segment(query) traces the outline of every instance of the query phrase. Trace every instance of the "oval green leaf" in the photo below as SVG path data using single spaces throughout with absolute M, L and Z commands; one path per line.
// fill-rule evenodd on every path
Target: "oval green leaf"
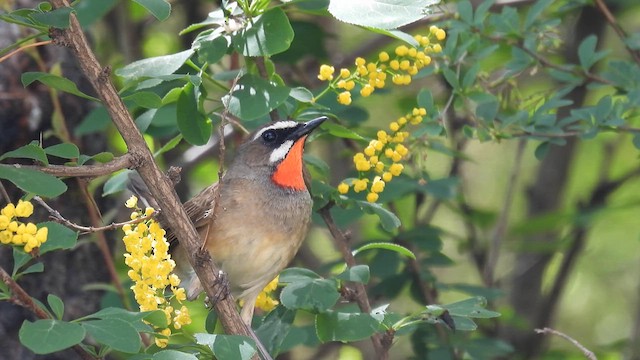
M 232 43 L 236 49 L 245 56 L 255 57 L 262 56 L 270 56 L 284 51 L 288 49 L 293 41 L 294 33 L 288 18 L 282 9 L 278 7 L 272 8 L 261 15 L 255 18 L 252 24 L 248 24 L 245 28 L 237 32 L 233 37 Z
M 39 171 L 27 168 L 16 167 L 7 165 L 0 165 L 0 179 L 4 179 L 10 181 L 24 191 L 27 192 L 46 197 L 55 197 L 63 193 L 67 190 L 66 184 L 57 178 Z
M 337 285 L 335 281 L 324 279 L 316 279 L 312 280 L 308 280 L 291 283 L 282 290 L 280 298 L 282 304 L 289 309 L 301 309 L 316 313 L 323 312 L 334 306 L 340 296 L 337 290 Z
M 25 321 L 22 325 L 19 331 L 19 338 L 21 343 L 30 350 L 37 354 L 48 354 L 62 350 L 78 344 L 84 339 L 86 333 L 84 328 L 80 324 L 48 319 L 34 322 Z
M 441 0 L 397 0 L 393 1 L 383 0 L 352 0 L 348 1 L 340 0 L 331 0 L 327 10 L 337 19 L 347 23 L 363 26 L 382 29 L 395 29 L 401 26 L 409 24 L 421 19 L 429 13 L 429 7 L 439 3 Z
M 135 353 L 139 351 L 141 344 L 140 336 L 134 327 L 124 320 L 118 319 L 102 319 L 100 320 L 91 320 L 82 322 L 82 325 L 95 341 L 108 346 L 115 350 L 127 353 Z
M 169 16 L 171 12 L 171 5 L 165 0 L 132 0 L 142 6 L 157 19 L 161 21 L 166 20 Z
M 252 120 L 265 115 L 282 104 L 287 98 L 290 92 L 290 88 L 266 80 L 252 74 L 245 74 L 238 82 L 230 95 L 223 97 L 222 101 L 232 114 L 243 120 Z
M 361 252 L 366 250 L 375 249 L 391 250 L 405 256 L 415 260 L 416 258 L 414 253 L 410 250 L 400 245 L 392 243 L 384 242 L 376 242 L 372 243 L 369 243 L 362 246 L 352 252 L 353 256 L 355 256 Z
M 189 81 L 184 87 L 178 98 L 176 107 L 178 128 L 186 141 L 193 145 L 203 145 L 207 143 L 211 135 L 212 129 L 211 121 L 198 110 L 198 102 L 195 86 Z
M 101 100 L 85 94 L 78 89 L 75 83 L 68 79 L 52 74 L 40 72 L 27 72 L 22 74 L 21 78 L 24 88 L 36 81 L 38 81 L 52 88 L 72 94 L 82 98 L 98 102 Z
M 328 311 L 324 313 L 316 315 L 315 324 L 318 337 L 322 342 L 335 341 L 351 342 L 361 340 L 369 337 L 375 333 L 380 329 L 380 322 L 369 314 L 361 313 L 346 313 L 334 311 Z

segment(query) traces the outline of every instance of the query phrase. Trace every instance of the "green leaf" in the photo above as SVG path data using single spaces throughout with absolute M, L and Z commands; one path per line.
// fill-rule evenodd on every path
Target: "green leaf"
M 283 342 L 290 330 L 295 317 L 296 311 L 288 309 L 283 306 L 278 306 L 266 316 L 261 325 L 255 331 L 257 336 L 266 347 L 268 352 L 274 356 L 279 353 Z
M 196 355 L 175 350 L 164 350 L 154 353 L 152 359 L 155 360 L 198 360 L 198 357 Z
M 172 74 L 182 66 L 193 54 L 194 50 L 190 49 L 174 54 L 143 59 L 132 63 L 116 71 L 116 75 L 122 77 L 126 80 L 129 81 L 144 77 L 159 77 Z
M 132 0 L 142 6 L 157 19 L 161 21 L 166 20 L 169 16 L 171 12 L 171 5 L 165 0 Z
M 369 314 L 363 313 L 346 313 L 329 310 L 327 312 L 316 315 L 315 323 L 318 337 L 322 342 L 335 341 L 351 342 L 361 340 L 369 337 L 375 333 L 380 329 L 380 322 Z
M 19 148 L 5 153 L 0 157 L 0 161 L 1 161 L 7 158 L 23 158 L 32 159 L 37 161 L 45 165 L 49 164 L 45 151 L 36 143 L 32 142 Z
M 336 276 L 337 279 L 345 281 L 350 281 L 365 284 L 369 283 L 370 276 L 369 265 L 357 265 L 347 269 L 340 274 Z
M 382 226 L 385 230 L 390 232 L 398 228 L 401 224 L 400 220 L 395 214 L 388 210 L 384 208 L 379 204 L 375 203 L 371 203 L 367 201 L 356 201 L 360 208 L 369 213 L 375 213 L 379 217 Z
M 56 156 L 61 158 L 70 159 L 74 159 L 79 157 L 79 151 L 78 147 L 74 144 L 70 143 L 63 143 L 51 146 L 44 149 L 44 152 L 49 155 Z
M 296 87 L 291 89 L 289 96 L 290 96 L 298 101 L 305 103 L 311 103 L 313 99 L 313 94 L 307 88 L 303 87 Z
M 219 32 L 215 32 L 204 38 L 194 40 L 194 47 L 197 51 L 200 60 L 212 64 L 217 63 L 228 51 L 230 43 L 230 39 Z
M 502 314 L 492 311 L 484 309 L 487 303 L 485 298 L 481 297 L 473 297 L 461 301 L 441 306 L 446 309 L 447 309 L 452 316 L 457 316 L 475 318 L 493 318 L 498 317 Z
M 36 81 L 38 81 L 52 88 L 72 94 L 82 98 L 98 102 L 101 100 L 85 94 L 78 89 L 75 83 L 68 79 L 52 74 L 40 72 L 26 72 L 22 74 L 21 79 L 23 86 L 26 87 Z
M 48 228 L 48 237 L 46 242 L 41 245 L 40 250 L 41 255 L 54 250 L 63 249 L 63 250 L 72 248 L 77 244 L 78 233 L 56 222 L 45 222 L 37 224 L 39 228 L 46 227 Z
M 253 23 L 247 24 L 247 26 L 236 33 L 233 37 L 233 44 L 236 49 L 245 56 L 255 57 L 260 56 L 270 56 L 287 50 L 291 44 L 294 34 L 288 18 L 280 6 L 269 10 L 254 19 Z
M 12 277 L 15 277 L 19 272 L 20 268 L 21 268 L 28 262 L 33 258 L 28 254 L 21 250 L 20 251 L 18 247 L 13 247 L 13 260 L 14 264 L 12 273 Z
M 397 253 L 415 260 L 416 258 L 414 253 L 405 247 L 400 245 L 388 242 L 372 242 L 374 243 L 369 243 L 362 246 L 352 252 L 353 256 L 355 256 L 363 251 L 374 249 L 380 249 L 393 251 Z
M 540 161 L 544 159 L 549 150 L 549 148 L 551 144 L 547 141 L 546 141 L 539 144 L 534 151 L 534 156 L 535 154 L 536 159 Z
M 207 143 L 211 135 L 212 129 L 212 122 L 198 110 L 198 99 L 195 86 L 189 81 L 184 87 L 178 98 L 176 110 L 177 112 L 177 121 L 178 127 L 184 138 L 188 142 L 193 145 L 203 145 Z
M 92 320 L 81 322 L 82 325 L 93 339 L 99 343 L 108 346 L 117 351 L 121 351 L 127 353 L 135 353 L 140 350 L 141 342 L 138 332 L 132 325 L 125 321 L 120 319 L 102 319 L 100 320 Z
M 596 48 L 598 40 L 597 36 L 592 34 L 585 38 L 581 43 L 578 48 L 578 55 L 580 63 L 583 69 L 587 71 L 597 62 L 608 54 L 608 51 L 596 52 Z
M 129 174 L 133 170 L 124 170 L 108 179 L 103 186 L 103 197 L 119 192 L 125 189 L 128 179 Z
M 280 296 L 281 302 L 284 306 L 290 309 L 301 309 L 316 313 L 325 311 L 335 305 L 340 296 L 337 290 L 337 285 L 335 281 L 327 279 L 313 279 L 294 282 L 286 286 L 282 291 Z
M 105 131 L 111 122 L 111 118 L 109 114 L 104 106 L 98 106 L 89 112 L 78 126 L 74 130 L 74 135 L 79 136 L 98 132 Z
M 293 268 L 286 268 L 280 273 L 279 280 L 280 283 L 285 284 L 301 281 L 317 279 L 321 279 L 322 277 L 316 273 L 309 269 L 292 267 Z
M 57 178 L 39 171 L 31 169 L 0 164 L 0 179 L 5 179 L 13 183 L 23 191 L 46 197 L 55 197 L 63 193 L 67 190 L 66 184 Z
M 125 101 L 132 101 L 137 105 L 141 107 L 150 109 L 153 108 L 159 108 L 162 104 L 162 99 L 156 94 L 152 92 L 148 91 L 138 91 L 122 98 Z
M 60 29 L 65 29 L 69 27 L 69 15 L 76 10 L 70 7 L 62 7 L 54 10 L 42 13 L 38 12 L 32 13 L 29 17 L 35 21 L 44 25 Z
M 34 322 L 25 321 L 22 325 L 19 331 L 19 338 L 21 343 L 30 350 L 37 354 L 48 354 L 62 350 L 78 344 L 85 338 L 85 329 L 79 324 L 47 319 Z
M 42 263 L 34 263 L 22 271 L 20 272 L 20 276 L 33 273 L 40 273 L 44 271 L 44 264 Z
M 218 360 L 219 359 L 232 359 L 247 360 L 251 359 L 256 352 L 255 346 L 253 340 L 245 336 L 233 335 L 223 335 L 213 334 L 197 333 L 194 336 L 198 344 L 209 346 Z
M 351 130 L 339 124 L 331 122 L 326 122 L 322 124 L 322 129 L 326 130 L 332 135 L 336 137 L 348 139 L 363 140 L 363 137 Z
M 632 141 L 633 144 L 636 149 L 640 149 L 640 134 L 637 134 L 633 136 Z
M 265 80 L 253 74 L 245 74 L 238 82 L 231 95 L 228 95 L 222 98 L 223 103 L 233 115 L 238 117 L 243 120 L 252 120 L 265 115 L 282 104 L 286 100 L 289 95 L 290 89 L 274 82 Z
M 167 320 L 166 314 L 161 310 L 157 310 L 149 312 L 144 316 L 144 320 L 150 323 L 156 327 L 159 328 L 165 328 L 170 325 L 169 324 Z
M 329 4 L 328 11 L 338 20 L 348 23 L 363 26 L 382 29 L 394 29 L 414 22 L 421 19 L 431 10 L 428 8 L 440 2 L 439 0 L 398 0 L 394 1 L 378 0 L 352 0 L 348 1 L 340 0 L 331 0 Z
M 178 134 L 164 145 L 158 150 L 154 153 L 154 157 L 156 157 L 164 153 L 173 149 L 174 148 L 182 141 L 183 137 L 181 134 Z
M 57 319 L 61 320 L 64 314 L 64 304 L 62 300 L 57 296 L 53 294 L 48 294 L 47 298 L 47 302 L 53 313 Z

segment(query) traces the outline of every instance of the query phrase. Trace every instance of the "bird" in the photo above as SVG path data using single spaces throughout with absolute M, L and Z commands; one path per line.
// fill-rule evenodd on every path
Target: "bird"
M 321 117 L 305 122 L 283 120 L 266 124 L 249 135 L 246 141 L 239 146 L 235 156 L 219 181 L 205 188 L 183 205 L 213 260 L 226 276 L 231 294 L 236 298 L 244 301 L 240 315 L 243 321 L 250 327 L 257 296 L 292 260 L 306 237 L 310 225 L 313 202 L 304 178 L 303 152 L 307 136 L 325 121 L 327 117 Z M 169 227 L 166 236 L 172 246 L 172 257 L 176 264 L 175 272 L 180 277 L 188 299 L 193 300 L 204 290 L 188 260 L 188 255 L 182 246 L 176 246 L 175 235 Z M 133 178 L 131 186 L 132 191 L 145 199 L 144 185 Z

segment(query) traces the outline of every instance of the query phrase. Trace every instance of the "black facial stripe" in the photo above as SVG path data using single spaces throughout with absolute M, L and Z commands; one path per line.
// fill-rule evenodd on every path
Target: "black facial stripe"
M 265 129 L 260 136 L 260 141 L 267 146 L 274 148 L 276 148 L 283 144 L 288 139 L 291 134 L 304 124 L 300 124 L 294 127 L 278 128 L 268 129 L 270 128 Z

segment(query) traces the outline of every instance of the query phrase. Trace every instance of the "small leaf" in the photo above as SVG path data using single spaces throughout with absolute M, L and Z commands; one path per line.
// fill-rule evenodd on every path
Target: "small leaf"
M 70 159 L 74 159 L 79 157 L 79 151 L 78 147 L 74 144 L 70 143 L 63 143 L 51 146 L 44 149 L 44 152 L 49 155 L 56 156 L 61 158 Z
M 285 284 L 301 281 L 317 279 L 321 279 L 321 276 L 309 269 L 292 267 L 293 268 L 286 268 L 280 273 L 279 280 L 280 283 Z
M 104 183 L 102 197 L 109 195 L 119 192 L 125 189 L 128 179 L 129 173 L 133 170 L 125 170 L 113 176 L 108 180 Z
M 164 145 L 157 151 L 154 153 L 154 157 L 156 157 L 164 153 L 173 149 L 174 148 L 182 141 L 183 137 L 181 134 L 178 134 Z
M 38 81 L 52 88 L 72 94 L 82 98 L 98 102 L 101 100 L 85 94 L 78 89 L 75 83 L 68 79 L 52 74 L 40 72 L 26 72 L 22 74 L 21 79 L 23 86 L 26 87 L 36 81 Z
M 257 336 L 266 347 L 268 352 L 275 355 L 279 353 L 281 345 L 291 329 L 297 311 L 288 309 L 283 306 L 278 306 L 267 315 L 258 329 L 255 330 Z
M 578 55 L 580 63 L 584 71 L 588 71 L 593 65 L 608 54 L 608 51 L 603 51 L 597 52 L 596 48 L 598 40 L 597 36 L 592 34 L 584 39 L 581 43 L 578 48 Z
M 57 296 L 53 294 L 48 294 L 47 299 L 48 304 L 56 318 L 60 320 L 61 320 L 64 314 L 64 304 L 62 300 Z
M 5 153 L 0 157 L 0 161 L 9 158 L 25 158 L 35 160 L 45 165 L 49 164 L 45 151 L 36 143 L 32 142 L 19 148 Z
M 352 0 L 348 1 L 340 0 L 331 0 L 329 4 L 328 11 L 337 19 L 346 23 L 375 28 L 384 29 L 394 29 L 414 22 L 421 19 L 428 14 L 430 7 L 440 2 L 439 0 L 398 0 L 394 1 L 376 0 Z
M 370 276 L 369 265 L 357 265 L 347 269 L 340 274 L 335 277 L 340 280 L 356 282 L 366 284 L 369 282 Z
M 63 350 L 80 343 L 84 338 L 86 333 L 83 327 L 78 324 L 48 319 L 46 320 L 39 320 L 35 322 L 25 321 L 22 325 L 19 331 L 19 338 L 21 343 L 30 350 L 37 354 L 47 354 Z
M 12 277 L 15 277 L 18 273 L 19 275 L 19 270 L 33 258 L 28 254 L 21 250 L 20 251 L 18 247 L 13 247 L 13 260 L 14 264 L 12 273 Z
M 52 27 L 60 29 L 65 29 L 69 27 L 69 15 L 76 10 L 70 7 L 62 7 L 54 10 L 42 13 L 36 12 L 32 13 L 29 17 L 39 23 Z
M 63 249 L 63 250 L 72 248 L 77 244 L 78 233 L 58 223 L 50 221 L 50 222 L 38 223 L 38 228 L 47 227 L 48 229 L 48 240 L 40 246 L 40 255 L 44 254 L 54 250 Z
M 549 150 L 550 144 L 548 141 L 546 141 L 539 144 L 534 151 L 534 156 L 535 154 L 536 159 L 540 161 L 544 159 Z
M 288 49 L 293 39 L 294 34 L 288 18 L 284 12 L 280 7 L 274 7 L 253 19 L 253 23 L 247 24 L 246 28 L 242 29 L 235 34 L 232 42 L 238 52 L 242 53 L 245 56 L 257 57 L 258 56 L 269 56 L 280 53 Z
M 172 74 L 182 66 L 193 54 L 194 50 L 190 49 L 174 54 L 144 59 L 134 62 L 116 71 L 117 75 L 124 78 L 129 81 L 144 77 L 158 77 Z
M 194 334 L 197 344 L 209 346 L 218 360 L 219 359 L 232 359 L 249 360 L 256 354 L 256 350 L 253 340 L 245 336 L 233 335 L 206 334 L 202 333 Z
M 447 309 L 452 316 L 457 316 L 475 318 L 490 318 L 499 317 L 501 314 L 497 312 L 491 311 L 484 308 L 486 305 L 486 299 L 482 297 L 474 297 L 446 305 L 442 305 L 443 308 Z
M 199 359 L 196 355 L 175 350 L 163 350 L 153 354 L 152 360 L 197 360 Z
M 291 89 L 289 96 L 290 96 L 298 101 L 305 103 L 311 103 L 313 99 L 313 94 L 307 88 L 303 87 L 296 87 Z
M 184 138 L 188 142 L 193 145 L 203 145 L 207 143 L 211 135 L 212 129 L 212 122 L 198 110 L 198 100 L 195 87 L 190 81 L 184 87 L 178 98 L 176 110 L 177 112 L 177 121 L 178 127 Z
M 374 249 L 380 249 L 393 251 L 397 253 L 405 256 L 415 260 L 416 258 L 414 253 L 405 247 L 400 245 L 388 242 L 376 242 L 372 243 L 369 243 L 362 246 L 352 252 L 354 257 L 355 256 L 363 251 Z
M 335 305 L 340 296 L 337 290 L 337 285 L 335 281 L 324 279 L 315 279 L 313 280 L 305 280 L 292 283 L 288 285 L 282 290 L 280 298 L 283 305 L 290 309 L 301 309 L 316 313 L 325 311 Z
M 200 60 L 212 64 L 217 63 L 228 51 L 230 43 L 228 36 L 224 36 L 218 33 L 215 33 L 208 37 L 203 39 L 198 39 L 193 43 L 196 49 Z
M 357 201 L 356 203 L 364 210 L 370 213 L 375 213 L 379 217 L 382 226 L 385 230 L 390 232 L 398 228 L 401 224 L 400 220 L 395 214 L 388 210 L 384 208 L 379 204 L 375 203 L 371 203 L 367 201 Z
M 33 169 L 10 166 L 0 164 L 0 179 L 5 179 L 13 183 L 23 191 L 46 197 L 55 197 L 63 193 L 67 190 L 66 184 L 57 178 L 55 177 Z
M 99 343 L 108 346 L 117 351 L 121 351 L 127 353 L 135 353 L 140 350 L 141 342 L 140 337 L 136 329 L 126 321 L 119 319 L 102 319 L 100 320 L 92 320 L 81 322 L 82 325 L 93 339 Z
M 169 324 L 167 320 L 166 314 L 161 310 L 157 310 L 149 312 L 144 316 L 144 320 L 150 323 L 156 327 L 159 328 L 166 328 Z
M 156 94 L 152 92 L 148 91 L 138 91 L 122 98 L 125 101 L 130 101 L 141 107 L 149 109 L 154 108 L 159 108 L 162 104 L 162 99 Z
M 318 337 L 322 342 L 337 341 L 349 342 L 361 340 L 369 337 L 375 333 L 380 329 L 380 322 L 371 315 L 363 313 L 346 313 L 329 310 L 327 312 L 316 315 L 316 329 Z
M 234 115 L 244 120 L 252 120 L 265 115 L 282 104 L 286 100 L 289 95 L 290 89 L 274 82 L 265 80 L 253 74 L 246 74 L 239 80 L 230 96 L 228 95 L 222 98 L 223 103 L 229 110 Z
M 363 140 L 363 137 L 351 130 L 341 125 L 331 122 L 326 122 L 322 124 L 322 129 L 326 130 L 333 136 L 341 138 L 359 140 Z
M 171 12 L 171 5 L 165 0 L 132 0 L 142 6 L 158 20 L 162 21 L 166 20 L 169 16 Z

